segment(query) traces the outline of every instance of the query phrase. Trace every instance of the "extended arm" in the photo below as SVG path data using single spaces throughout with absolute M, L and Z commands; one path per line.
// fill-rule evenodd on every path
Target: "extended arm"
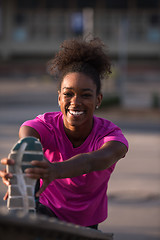
M 63 162 L 57 163 L 52 167 L 56 169 L 56 178 L 59 178 L 74 177 L 94 171 L 97 171 L 106 169 L 113 165 L 116 162 L 123 157 L 124 157 L 127 151 L 127 147 L 122 143 L 117 141 L 112 141 L 105 143 L 99 150 L 88 153 L 85 153 L 77 155 Z
M 123 143 L 116 141 L 111 141 L 104 144 L 99 150 L 88 153 L 79 154 L 63 162 L 59 162 L 51 163 L 47 161 L 40 162 L 36 161 L 32 161 L 32 164 L 37 168 L 30 168 L 26 170 L 27 176 L 33 178 L 37 179 L 42 178 L 44 181 L 44 185 L 39 192 L 41 192 L 45 189 L 50 182 L 56 179 L 69 178 L 76 177 L 90 172 L 95 171 L 103 170 L 111 166 L 120 159 L 125 156 L 127 151 L 127 147 Z M 30 127 L 25 126 L 20 129 L 19 137 L 32 136 L 36 137 L 40 139 L 39 135 L 34 129 Z

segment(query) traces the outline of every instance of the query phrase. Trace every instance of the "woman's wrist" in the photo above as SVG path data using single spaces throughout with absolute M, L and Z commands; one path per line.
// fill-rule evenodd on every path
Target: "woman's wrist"
M 62 169 L 61 162 L 54 162 L 56 163 L 52 163 L 52 168 L 51 177 L 53 182 L 55 179 L 57 179 L 66 178 L 62 176 Z

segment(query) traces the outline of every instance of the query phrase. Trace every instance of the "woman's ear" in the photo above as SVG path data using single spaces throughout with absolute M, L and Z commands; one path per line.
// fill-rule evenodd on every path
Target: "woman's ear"
M 59 90 L 58 91 L 58 104 L 60 107 L 60 101 L 61 95 L 60 97 L 61 94 Z
M 96 106 L 97 110 L 100 106 L 103 98 L 103 94 L 101 93 L 100 92 L 97 96 L 97 101 Z

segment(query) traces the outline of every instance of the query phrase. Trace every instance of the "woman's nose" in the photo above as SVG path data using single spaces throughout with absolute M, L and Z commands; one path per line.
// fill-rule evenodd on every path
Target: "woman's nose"
M 71 103 L 74 105 L 80 105 L 81 104 L 81 100 L 79 96 L 75 95 L 72 99 Z

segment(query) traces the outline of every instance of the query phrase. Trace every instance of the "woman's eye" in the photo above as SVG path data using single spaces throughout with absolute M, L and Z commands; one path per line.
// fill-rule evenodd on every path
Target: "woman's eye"
M 89 94 L 85 93 L 87 94 L 82 94 L 84 95 L 82 96 L 87 98 L 92 96 L 93 95 Z
M 64 93 L 63 95 L 66 97 L 71 97 L 72 95 L 72 93 Z

